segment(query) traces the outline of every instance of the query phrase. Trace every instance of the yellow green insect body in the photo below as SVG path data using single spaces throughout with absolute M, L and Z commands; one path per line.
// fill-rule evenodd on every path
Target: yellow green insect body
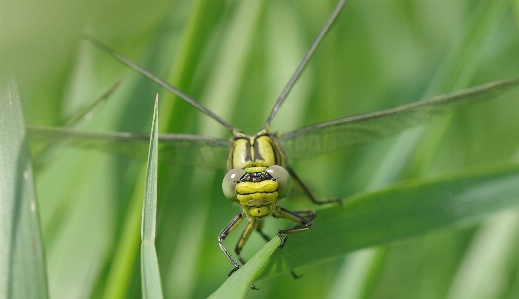
M 262 224 L 263 218 L 269 215 L 278 218 L 288 219 L 296 223 L 296 227 L 278 230 L 277 234 L 281 239 L 281 248 L 284 244 L 286 239 L 285 235 L 310 229 L 315 212 L 309 210 L 295 211 L 289 211 L 278 205 L 279 200 L 287 196 L 291 188 L 291 176 L 285 168 L 285 157 L 279 144 L 275 141 L 275 137 L 271 135 L 265 129 L 253 136 L 248 136 L 240 132 L 234 132 L 231 148 L 228 155 L 227 166 L 228 171 L 222 182 L 222 190 L 228 199 L 240 205 L 241 211 L 222 231 L 219 235 L 218 240 L 221 249 L 235 268 L 228 274 L 230 275 L 238 270 L 240 265 L 233 259 L 223 242 L 227 235 L 231 232 L 246 218 L 247 224 L 236 246 L 235 251 L 239 261 L 245 265 L 245 260 L 241 257 L 240 253 L 254 228 L 269 242 L 270 238 L 262 232 Z

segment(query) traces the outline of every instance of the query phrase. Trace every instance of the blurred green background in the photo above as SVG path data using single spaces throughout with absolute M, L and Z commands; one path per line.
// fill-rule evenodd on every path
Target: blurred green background
M 335 1 L 155 1 L 151 2 L 4 2 L 0 4 L 0 72 L 16 75 L 27 125 L 58 126 L 120 79 L 122 83 L 106 106 L 83 128 L 97 131 L 149 132 L 155 95 L 159 92 L 161 104 L 159 115 L 161 132 L 184 133 L 226 138 L 230 135 L 216 123 L 78 37 L 85 31 L 193 97 L 239 128 L 252 135 L 262 126 L 272 105 L 335 5 Z M 519 77 L 519 37 L 517 1 L 349 1 L 334 27 L 323 41 L 273 123 L 273 130 L 282 133 L 320 122 L 397 106 L 424 98 L 501 79 Z M 51 298 L 140 298 L 140 217 L 145 163 L 106 153 L 66 148 L 57 159 L 35 172 Z M 417 238 L 382 245 L 295 270 L 304 277 L 295 281 L 289 273 L 256 282 L 261 291 L 249 291 L 249 298 L 516 298 L 519 294 L 519 213 L 507 210 L 480 223 L 454 227 Z M 296 171 L 319 197 L 347 197 L 409 179 L 433 175 L 440 176 L 456 170 L 495 162 L 519 160 L 518 101 L 517 91 L 487 102 L 460 109 L 450 116 L 438 118 L 425 127 L 368 145 L 305 160 L 290 161 Z M 210 295 L 226 278 L 231 267 L 216 243 L 218 233 L 239 211 L 220 194 L 224 161 L 218 167 L 194 168 L 189 165 L 160 165 L 157 231 L 157 249 L 164 293 L 167 298 L 198 298 Z M 296 189 L 284 206 L 291 208 L 315 208 Z M 254 233 L 242 254 L 249 259 L 265 242 Z M 235 232 L 225 243 L 232 249 L 240 233 Z M 266 226 L 272 236 L 280 224 Z

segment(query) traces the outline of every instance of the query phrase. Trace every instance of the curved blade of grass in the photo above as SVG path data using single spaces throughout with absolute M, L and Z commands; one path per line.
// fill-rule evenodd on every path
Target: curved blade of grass
M 1 87 L 0 96 L 0 231 L 0 298 L 48 298 L 46 272 L 35 191 L 34 187 L 29 148 L 25 133 L 25 129 L 20 100 L 15 82 L 11 81 Z
M 158 158 L 158 94 L 155 103 L 149 150 L 145 190 L 144 195 L 144 200 L 142 214 L 141 236 L 142 240 L 141 247 L 141 278 L 143 298 L 163 298 L 158 262 L 155 244 L 156 220 L 157 196 L 157 180 Z
M 317 217 L 311 230 L 302 234 L 289 236 L 287 243 L 283 249 L 275 253 L 261 278 L 285 272 L 296 267 L 307 265 L 342 255 L 357 249 L 385 244 L 402 239 L 424 235 L 435 230 L 471 223 L 497 211 L 519 206 L 519 164 L 507 164 L 483 168 L 473 169 L 451 175 L 402 183 L 376 192 L 364 194 L 350 198 L 345 207 L 335 206 L 318 211 Z
M 82 122 L 88 122 L 91 118 L 95 111 L 101 109 L 118 86 L 120 85 L 121 81 L 119 80 L 114 84 L 100 96 L 91 102 L 85 107 L 79 111 L 74 114 L 70 119 L 63 124 L 63 127 L 68 128 L 73 127 L 77 125 Z M 37 171 L 39 167 L 44 167 L 55 155 L 58 149 L 59 144 L 54 143 L 49 140 L 42 145 L 38 150 L 33 152 L 33 163 Z M 29 127 L 26 131 L 32 131 Z
M 215 291 L 209 298 L 215 299 L 218 298 L 223 298 L 227 299 L 232 298 L 244 298 L 246 291 L 250 289 L 250 285 L 258 276 L 267 264 L 271 256 L 278 247 L 280 243 L 280 239 L 278 237 L 274 237 L 271 241 L 266 244 L 251 260 L 230 277 L 226 281 L 222 286 Z
M 86 106 L 82 109 L 73 115 L 62 127 L 71 127 L 76 125 L 81 122 L 90 120 L 92 115 L 94 111 L 99 110 L 105 105 L 107 101 L 120 84 L 122 80 L 119 80 L 111 86 L 101 95 L 96 99 L 91 102 Z

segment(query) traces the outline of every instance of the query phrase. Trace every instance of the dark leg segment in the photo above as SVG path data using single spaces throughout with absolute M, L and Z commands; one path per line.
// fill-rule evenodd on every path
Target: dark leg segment
M 259 234 L 264 238 L 266 242 L 269 242 L 272 238 L 267 235 L 262 231 L 263 227 L 263 222 L 259 220 L 262 220 L 263 219 L 259 219 L 256 225 L 256 229 Z M 314 211 L 307 210 L 304 210 L 300 211 L 294 211 L 294 213 L 304 212 L 303 213 L 304 215 L 299 215 L 305 217 L 305 215 L 309 212 L 313 213 L 313 217 L 311 217 L 310 221 L 315 217 L 315 213 L 312 212 Z M 302 277 L 304 275 L 297 275 L 294 270 L 291 270 L 291 275 L 292 275 L 294 279 L 298 279 Z
M 252 218 L 249 218 L 247 225 L 241 235 L 236 245 L 235 249 L 235 253 L 236 253 L 239 260 L 242 264 L 243 265 L 247 262 L 242 258 L 240 253 L 255 227 L 256 223 L 256 219 Z
M 229 252 L 225 246 L 224 246 L 223 242 L 229 233 L 233 231 L 241 222 L 242 221 L 244 216 L 244 212 L 241 212 L 241 213 L 234 217 L 231 221 L 221 232 L 218 237 L 218 242 L 221 249 L 229 261 L 233 264 L 234 268 L 235 269 L 231 270 L 228 276 L 231 276 L 234 272 L 238 270 L 240 266 L 239 265 L 231 256 Z
M 235 251 L 239 260 L 242 264 L 244 266 L 246 262 L 242 257 L 240 253 L 251 234 L 257 224 L 257 219 L 253 218 L 249 218 L 247 225 L 242 233 L 242 234 L 239 239 L 235 248 Z M 259 290 L 252 282 L 249 287 L 254 290 Z
M 287 166 L 286 169 L 294 180 L 297 181 L 309 198 L 313 203 L 321 205 L 321 204 L 332 203 L 336 202 L 342 205 L 344 204 L 340 198 L 318 199 L 316 198 L 310 190 L 307 185 L 303 183 L 303 181 L 299 178 L 295 172 L 291 167 Z
M 315 219 L 316 215 L 315 211 L 311 210 L 300 210 L 296 211 L 290 211 L 293 213 L 306 218 L 310 221 L 313 221 Z
M 277 206 L 277 210 L 273 211 L 272 215 L 277 218 L 283 218 L 288 219 L 299 224 L 294 227 L 286 229 L 278 230 L 277 236 L 281 239 L 281 244 L 280 242 L 279 248 L 283 247 L 286 241 L 286 236 L 285 235 L 304 231 L 309 229 L 312 224 L 311 220 L 306 219 L 303 215 L 313 219 L 315 217 L 315 213 L 309 210 L 305 210 L 293 212 L 279 206 Z
M 266 242 L 269 242 L 271 239 L 271 237 L 267 235 L 262 231 L 263 227 L 263 219 L 258 219 L 257 223 L 256 224 L 256 229 L 259 234 L 263 237 Z

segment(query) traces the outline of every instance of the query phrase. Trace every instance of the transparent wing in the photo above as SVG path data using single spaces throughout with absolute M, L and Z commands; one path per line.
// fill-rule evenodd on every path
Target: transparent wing
M 116 153 L 128 157 L 141 160 L 146 161 L 148 152 L 149 142 L 149 135 L 114 132 L 92 132 L 73 129 L 54 127 L 28 127 L 28 134 L 29 140 L 34 143 L 42 142 L 46 145 L 63 145 L 72 146 L 89 149 L 93 149 Z M 207 169 L 224 168 L 228 150 L 229 150 L 229 140 L 191 135 L 177 134 L 159 134 L 159 155 L 161 160 L 177 164 L 192 165 Z
M 386 110 L 355 116 L 340 119 L 309 126 L 283 135 L 280 141 L 288 158 L 295 158 L 316 155 L 341 149 L 346 147 L 370 142 L 385 137 L 393 135 L 406 129 L 422 123 L 430 119 L 433 115 L 447 112 L 457 107 L 481 100 L 486 99 L 519 85 L 519 79 L 511 79 L 494 82 L 412 103 Z

